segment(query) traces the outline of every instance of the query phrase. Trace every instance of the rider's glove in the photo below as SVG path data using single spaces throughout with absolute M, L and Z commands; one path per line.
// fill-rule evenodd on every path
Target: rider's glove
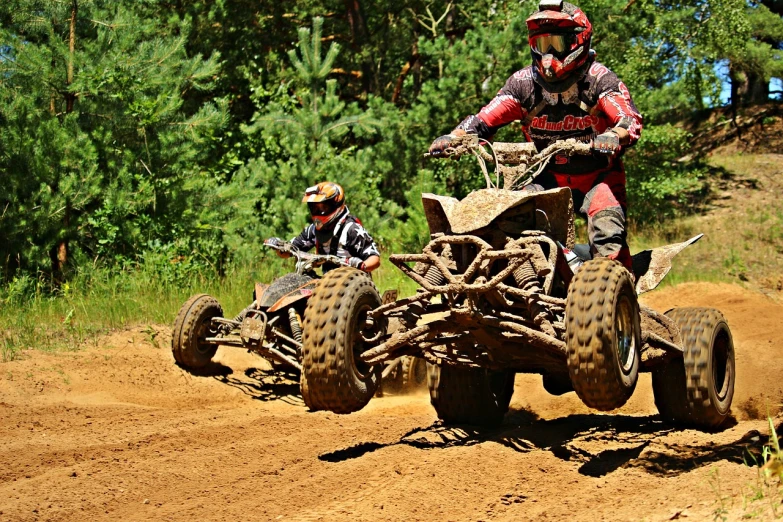
M 593 149 L 604 154 L 614 154 L 620 151 L 620 137 L 614 132 L 610 130 L 597 136 L 593 141 Z
M 441 136 L 434 140 L 429 149 L 429 153 L 434 156 L 438 156 L 443 155 L 446 149 L 451 146 L 451 142 L 456 136 L 452 134 Z
M 272 237 L 264 241 L 264 244 L 273 247 L 281 248 L 285 243 L 283 240 L 277 237 Z
M 366 271 L 366 267 L 364 262 L 362 259 L 355 257 L 351 257 L 346 260 L 346 261 L 348 265 L 354 268 L 356 268 L 363 271 Z

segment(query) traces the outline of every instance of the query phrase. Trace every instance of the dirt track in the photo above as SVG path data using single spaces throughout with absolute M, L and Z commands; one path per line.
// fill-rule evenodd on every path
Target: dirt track
M 662 311 L 672 306 L 715 306 L 726 314 L 736 340 L 738 381 L 732 426 L 717 434 L 672 430 L 656 418 L 649 378 L 644 375 L 630 404 L 612 415 L 598 415 L 584 408 L 572 393 L 556 399 L 545 393 L 537 376 L 518 376 L 512 410 L 501 429 L 483 432 L 438 427 L 426 395 L 374 399 L 366 410 L 349 416 L 306 412 L 294 382 L 274 376 L 259 359 L 235 350 L 221 351 L 212 376 L 194 377 L 174 367 L 165 326 L 154 339 L 141 329 L 117 334 L 77 353 L 28 353 L 22 360 L 0 365 L 0 520 L 111 518 L 115 519 L 336 520 L 669 520 L 686 517 L 690 520 L 712 520 L 720 497 L 731 521 L 743 513 L 742 495 L 757 478 L 756 470 L 741 464 L 745 447 L 758 448 L 767 440 L 766 407 L 777 414 L 783 401 L 783 305 L 730 285 L 691 284 L 654 293 L 645 302 Z

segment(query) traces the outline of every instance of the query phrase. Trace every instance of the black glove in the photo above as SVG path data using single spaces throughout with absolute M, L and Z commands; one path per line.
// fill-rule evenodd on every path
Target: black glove
M 351 257 L 346 260 L 346 261 L 349 266 L 356 268 L 363 271 L 366 271 L 366 267 L 364 262 L 362 259 L 355 257 Z
M 429 148 L 430 155 L 435 156 L 440 156 L 444 154 L 446 149 L 451 146 L 452 139 L 455 137 L 453 134 L 449 134 L 438 137 L 436 140 L 435 139 Z
M 612 155 L 620 151 L 620 138 L 615 132 L 607 131 L 595 138 L 592 145 L 594 150 L 604 154 L 608 154 Z

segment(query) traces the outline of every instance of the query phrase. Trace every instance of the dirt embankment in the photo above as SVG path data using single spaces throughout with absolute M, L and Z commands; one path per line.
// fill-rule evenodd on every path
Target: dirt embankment
M 767 439 L 766 411 L 777 413 L 783 398 L 783 305 L 731 285 L 690 284 L 651 294 L 645 302 L 662 311 L 674 306 L 714 306 L 724 311 L 734 334 L 737 353 L 736 421 L 718 434 L 673 430 L 656 418 L 649 378 L 642 378 L 630 404 L 612 415 L 600 415 L 586 409 L 571 393 L 558 398 L 545 394 L 537 376 L 519 376 L 510 414 L 501 429 L 486 431 L 440 428 L 426 396 L 376 398 L 364 411 L 348 416 L 306 412 L 295 382 L 268 371 L 263 361 L 236 350 L 221 351 L 210 376 L 194 377 L 174 367 L 164 326 L 155 335 L 140 329 L 111 336 L 79 352 L 52 354 L 29 352 L 24 359 L 0 367 L 0 520 L 142 519 L 309 520 L 670 520 L 687 516 L 692 520 L 711 520 L 719 508 L 733 521 L 743 513 L 742 499 L 756 479 L 756 470 L 742 464 L 748 450 L 756 452 Z

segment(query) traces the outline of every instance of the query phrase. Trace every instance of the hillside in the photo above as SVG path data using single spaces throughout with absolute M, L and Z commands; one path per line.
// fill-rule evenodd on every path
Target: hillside
M 658 224 L 632 234 L 632 243 L 638 249 L 679 241 L 703 232 L 705 237 L 678 257 L 673 271 L 666 284 L 702 280 L 735 282 L 777 298 L 783 297 L 783 105 L 776 103 L 749 109 L 738 117 L 739 130 L 729 118 L 729 109 L 718 109 L 699 119 L 680 124 L 691 131 L 694 154 L 703 154 L 708 167 L 702 180 L 706 187 L 690 208 L 681 209 L 683 217 Z

